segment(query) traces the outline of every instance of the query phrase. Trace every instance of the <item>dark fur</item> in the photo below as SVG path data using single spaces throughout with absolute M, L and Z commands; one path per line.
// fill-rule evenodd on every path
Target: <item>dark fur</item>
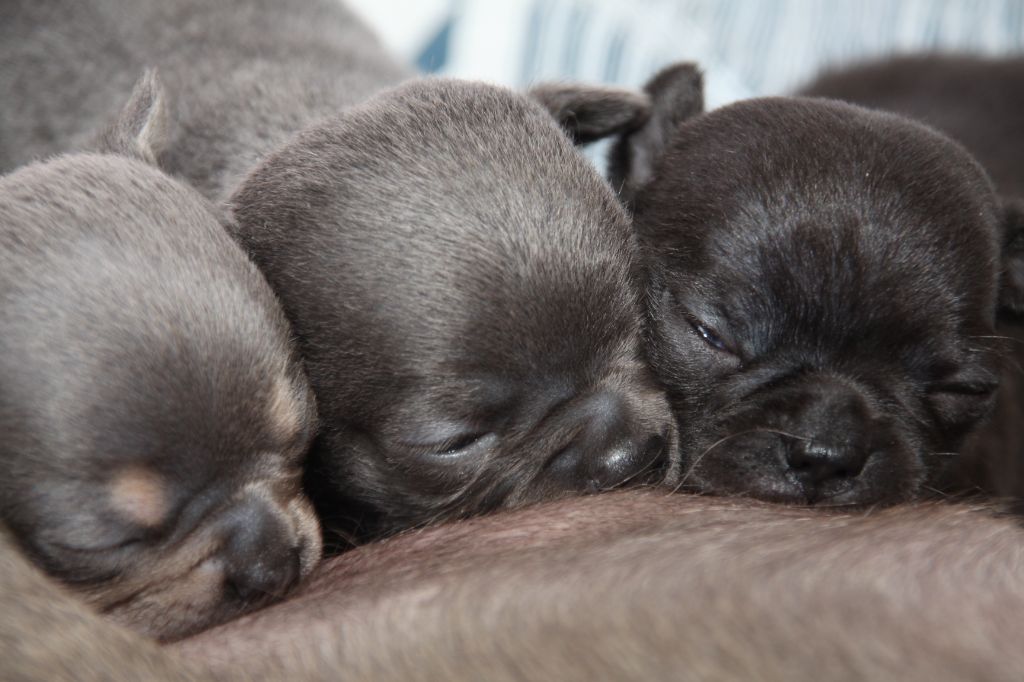
M 280 295 L 299 337 L 323 415 L 324 429 L 314 449 L 310 480 L 349 505 L 341 510 L 324 505 L 330 522 L 375 534 L 431 520 L 551 497 L 676 476 L 675 434 L 663 394 L 642 361 L 635 244 L 625 215 L 599 177 L 567 142 L 540 107 L 511 91 L 479 84 L 430 80 L 400 87 L 299 135 L 255 171 L 232 199 L 241 238 Z
M 612 154 L 612 178 L 632 207 L 649 266 L 649 354 L 658 376 L 669 385 L 684 448 L 684 487 L 702 491 L 751 495 L 770 500 L 830 505 L 885 503 L 916 497 L 942 481 L 967 435 L 990 412 L 1001 369 L 1001 345 L 994 332 L 1004 211 L 985 173 L 962 148 L 938 133 L 908 119 L 836 102 L 798 98 L 753 99 L 700 115 L 699 74 L 689 65 L 662 71 L 645 89 L 651 100 L 647 124 L 618 140 Z
M 807 94 L 834 98 L 908 115 L 936 127 L 963 144 L 979 160 L 993 179 L 1005 208 L 1001 308 L 996 333 L 1008 337 L 1011 354 L 1003 375 L 996 413 L 989 426 L 979 431 L 966 446 L 957 477 L 1000 495 L 1024 497 L 1024 379 L 1020 370 L 1024 361 L 1024 162 L 1024 58 L 991 59 L 978 57 L 921 55 L 856 66 L 823 75 L 806 89 Z
M 135 158 L 150 158 L 160 131 L 162 92 L 152 74 L 141 81 L 121 119 L 102 135 L 101 151 L 124 154 L 77 154 L 30 165 L 0 179 L 0 466 L 0 512 L 30 555 L 54 575 L 70 583 L 100 609 L 148 634 L 169 639 L 225 619 L 280 593 L 313 568 L 321 553 L 318 526 L 300 486 L 300 466 L 314 427 L 313 401 L 279 306 L 265 280 L 228 236 L 214 208 L 194 191 Z

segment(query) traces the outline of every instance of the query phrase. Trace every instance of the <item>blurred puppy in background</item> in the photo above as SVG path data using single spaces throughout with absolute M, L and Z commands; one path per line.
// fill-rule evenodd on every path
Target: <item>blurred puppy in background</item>
M 646 87 L 643 102 L 608 91 L 596 100 L 593 89 L 546 85 L 538 94 L 570 132 L 595 120 L 632 121 L 619 134 L 610 158 L 611 181 L 631 208 L 648 267 L 648 357 L 668 388 L 683 442 L 684 487 L 699 491 L 750 495 L 767 500 L 828 506 L 888 503 L 915 497 L 942 483 L 969 435 L 992 410 L 1002 368 L 1001 345 L 993 327 L 1000 300 L 1019 295 L 1019 281 L 1000 272 L 1016 273 L 1018 252 L 1004 247 L 1008 215 L 981 166 L 958 145 L 931 129 L 903 117 L 836 102 L 803 98 L 758 98 L 702 114 L 701 77 L 692 65 L 677 65 L 657 74 Z M 589 137 L 600 137 L 600 125 L 591 125 Z
M 235 616 L 284 592 L 319 561 L 321 546 L 318 523 L 301 488 L 301 465 L 314 429 L 314 403 L 281 309 L 263 277 L 228 236 L 217 211 L 195 191 L 145 163 L 161 148 L 165 97 L 156 78 L 148 73 L 140 82 L 118 121 L 101 135 L 100 152 L 61 156 L 0 178 L 0 427 L 0 514 L 29 556 L 115 619 L 151 636 L 171 639 Z

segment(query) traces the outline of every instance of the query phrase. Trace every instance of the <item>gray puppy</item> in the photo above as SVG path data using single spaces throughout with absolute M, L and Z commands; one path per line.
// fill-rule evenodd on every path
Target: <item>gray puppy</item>
M 308 479 L 332 528 L 357 535 L 380 534 L 433 520 L 573 493 L 676 477 L 676 434 L 662 390 L 643 362 L 640 336 L 639 273 L 629 220 L 609 190 L 561 135 L 544 110 L 522 96 L 498 88 L 446 81 L 424 81 L 395 89 L 357 108 L 349 104 L 405 75 L 337 2 L 121 2 L 63 2 L 66 16 L 23 5 L 21 25 L 2 48 L 11 74 L 40 69 L 32 55 L 48 49 L 55 21 L 80 51 L 97 56 L 108 70 L 157 63 L 181 105 L 162 164 L 218 199 L 239 183 L 228 203 L 239 221 L 237 234 L 279 294 L 299 339 L 324 420 Z M 68 116 L 22 79 L 21 95 L 38 103 L 32 118 L 63 126 Z M 73 17 L 90 15 L 99 33 L 81 33 Z M 71 60 L 42 71 L 82 68 Z M 101 90 L 96 74 L 81 74 Z M 271 155 L 266 150 L 295 133 Z
M 908 119 L 837 102 L 804 98 L 754 99 L 702 114 L 701 77 L 692 65 L 678 65 L 659 73 L 645 88 L 647 100 L 611 153 L 611 178 L 633 210 L 635 227 L 645 247 L 649 281 L 649 354 L 657 373 L 668 386 L 684 444 L 685 486 L 702 491 L 750 495 L 769 500 L 831 506 L 887 503 L 918 496 L 943 483 L 966 439 L 992 409 L 1002 367 L 1001 347 L 994 330 L 1001 271 L 1015 272 L 1013 249 L 1000 252 L 1009 218 L 983 169 L 963 148 L 937 132 Z M 585 123 L 567 85 L 549 107 L 572 131 Z M 1016 282 L 1003 278 L 1003 301 Z M 613 106 L 628 110 L 633 101 L 620 99 Z M 583 102 L 594 99 L 581 88 Z
M 604 182 L 572 147 L 542 108 L 520 95 L 496 87 L 453 81 L 425 81 L 401 86 L 297 136 L 252 173 L 231 200 L 240 237 L 279 294 L 298 335 L 320 405 L 325 427 L 314 449 L 311 477 L 336 515 L 348 516 L 356 532 L 376 534 L 446 516 L 457 516 L 551 497 L 673 478 L 678 474 L 675 433 L 663 392 L 642 360 L 638 265 L 629 221 Z
M 214 208 L 192 189 L 143 162 L 160 146 L 163 94 L 151 73 L 142 79 L 120 120 L 102 136 L 101 151 L 125 154 L 76 154 L 30 165 L 0 179 L 0 432 L 0 514 L 33 559 L 83 594 L 101 610 L 151 636 L 173 638 L 226 619 L 284 592 L 318 562 L 321 544 L 317 521 L 300 485 L 300 467 L 314 428 L 314 404 L 280 307 L 260 273 L 230 239 Z
M 142 69 L 157 67 L 169 96 L 168 143 L 157 155 L 162 168 L 186 179 L 210 199 L 224 200 L 255 163 L 298 130 L 412 74 L 383 51 L 375 37 L 337 0 L 12 0 L 0 8 L 0 92 L 7 94 L 0 118 L 0 172 L 23 163 L 87 144 L 116 112 L 110 102 L 123 102 Z

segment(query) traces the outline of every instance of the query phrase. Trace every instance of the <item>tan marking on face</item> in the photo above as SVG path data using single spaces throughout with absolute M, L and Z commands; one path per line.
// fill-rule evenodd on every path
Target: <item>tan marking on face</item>
M 300 428 L 303 417 L 300 404 L 296 398 L 292 383 L 286 378 L 278 378 L 275 382 L 270 394 L 269 407 L 269 418 L 277 433 L 283 440 L 289 440 L 294 437 Z
M 294 528 L 297 534 L 302 540 L 303 549 L 300 558 L 300 573 L 303 578 L 308 577 L 322 557 L 322 540 L 320 524 L 310 501 L 303 495 L 298 495 L 288 503 L 288 512 Z
M 118 512 L 134 523 L 149 528 L 157 527 L 165 521 L 169 511 L 170 502 L 165 481 L 156 473 L 147 469 L 134 467 L 122 471 L 115 476 L 109 485 L 110 504 Z

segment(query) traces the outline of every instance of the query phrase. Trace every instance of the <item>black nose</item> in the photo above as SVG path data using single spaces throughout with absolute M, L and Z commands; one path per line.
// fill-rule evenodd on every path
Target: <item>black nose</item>
M 793 416 L 793 430 L 800 437 L 789 441 L 785 457 L 786 465 L 811 499 L 836 493 L 846 487 L 861 474 L 870 457 L 871 426 L 873 422 L 870 410 L 863 396 L 853 387 L 839 380 L 822 377 L 805 387 L 803 394 L 797 402 L 800 406 Z
M 868 458 L 867 450 L 863 448 L 822 443 L 811 440 L 800 440 L 791 446 L 787 454 L 787 462 L 791 471 L 795 473 L 805 488 L 820 488 L 824 484 L 834 481 L 854 478 L 860 474 Z
M 244 601 L 262 600 L 283 595 L 300 577 L 300 549 L 295 542 L 283 516 L 261 499 L 250 499 L 242 502 L 228 512 L 223 530 L 226 540 L 222 548 L 221 557 L 225 564 L 225 585 Z
M 632 415 L 625 399 L 614 392 L 601 392 L 590 396 L 576 404 L 566 416 L 568 428 L 576 432 L 576 437 L 550 462 L 549 472 L 572 489 L 591 491 L 604 490 L 629 484 L 652 482 L 663 476 L 668 460 L 668 443 L 663 433 L 645 427 Z

